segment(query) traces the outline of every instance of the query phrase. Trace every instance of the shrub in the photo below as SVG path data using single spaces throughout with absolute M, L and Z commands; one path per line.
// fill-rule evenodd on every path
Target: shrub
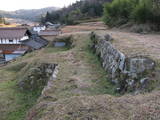
M 132 10 L 133 7 L 131 6 L 133 6 L 131 1 L 129 0 L 115 0 L 111 3 L 108 3 L 104 5 L 104 15 L 103 19 L 106 24 L 113 25 L 114 27 L 115 23 L 125 23 L 129 20 L 130 14 Z
M 160 27 L 160 2 L 158 3 L 158 1 L 157 2 L 155 1 L 155 2 L 153 2 L 153 9 L 152 9 L 153 17 L 152 17 L 152 22 L 158 24 L 159 26 Z M 160 29 L 160 28 L 159 28 Z
M 152 1 L 148 0 L 144 1 L 144 0 L 140 2 L 138 3 L 140 4 L 137 4 L 133 11 L 131 17 L 132 15 L 132 17 L 136 22 L 143 23 L 149 22 L 152 18 L 153 17 L 152 12 L 152 3 L 149 3 Z
M 133 21 L 137 23 L 147 23 L 152 24 L 156 26 L 160 29 L 160 3 L 155 0 L 154 1 L 152 0 L 113 0 L 113 2 L 112 3 L 108 3 L 104 5 L 104 12 L 103 19 L 105 23 L 111 26 L 115 26 L 124 24 L 129 21 Z

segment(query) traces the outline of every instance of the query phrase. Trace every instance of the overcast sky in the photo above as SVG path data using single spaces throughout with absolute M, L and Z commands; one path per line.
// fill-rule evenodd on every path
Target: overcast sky
M 0 3 L 0 10 L 13 11 L 13 10 L 24 9 L 37 9 L 41 8 L 54 6 L 57 7 L 62 7 L 67 6 L 72 3 L 76 1 L 79 1 L 77 0 L 2 0 Z

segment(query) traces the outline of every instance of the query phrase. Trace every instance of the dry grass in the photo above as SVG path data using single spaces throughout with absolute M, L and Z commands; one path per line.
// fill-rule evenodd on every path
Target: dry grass
M 23 96 L 27 95 L 17 91 L 16 86 L 17 73 L 18 73 L 23 65 L 20 63 L 25 63 L 30 64 L 34 62 L 40 62 L 57 63 L 59 66 L 59 73 L 53 85 L 49 90 L 45 91 L 44 95 L 38 99 L 37 105 L 33 108 L 28 116 L 29 120 L 48 120 L 106 120 L 146 120 L 151 119 L 156 120 L 160 119 L 159 115 L 160 111 L 159 100 L 160 102 L 160 96 L 159 91 L 148 94 L 134 96 L 130 95 L 126 95 L 121 97 L 114 97 L 109 95 L 115 95 L 114 90 L 114 86 L 109 83 L 107 79 L 107 73 L 103 69 L 100 64 L 97 58 L 89 49 L 88 45 L 90 45 L 89 34 L 92 30 L 100 30 L 105 29 L 104 25 L 100 23 L 86 23 L 76 26 L 68 26 L 63 29 L 65 33 L 61 36 L 67 36 L 73 33 L 74 40 L 73 42 L 74 46 L 72 49 L 60 48 L 53 48 L 49 46 L 40 50 L 30 53 L 18 59 L 14 62 L 6 66 L 1 68 L 0 73 L 0 96 L 1 94 L 0 102 L 0 112 L 1 120 L 21 120 L 25 117 L 25 112 L 30 108 L 31 104 L 35 103 L 37 96 L 33 96 L 29 95 L 26 97 Z M 155 36 L 149 35 L 149 37 L 145 35 L 141 35 L 129 33 L 125 33 L 116 31 L 107 31 L 98 31 L 102 34 L 107 33 L 111 34 L 115 38 L 115 42 L 113 43 L 116 47 L 120 46 L 119 49 L 123 51 L 128 51 L 132 52 L 132 48 L 144 53 L 146 48 L 149 47 L 148 53 L 153 54 L 151 53 L 155 52 L 154 56 L 159 59 L 158 55 L 159 35 Z M 16 64 L 20 64 L 17 69 L 15 66 Z M 148 42 L 152 45 L 147 44 L 147 45 L 143 42 Z M 157 46 L 153 44 L 157 41 Z M 33 98 L 30 102 L 28 98 Z M 143 41 L 140 39 L 144 37 Z M 153 39 L 153 40 L 155 42 L 149 41 Z M 142 48 L 144 51 L 142 52 Z
M 35 110 L 35 116 L 30 118 L 29 120 L 39 120 L 39 117 L 43 120 L 89 120 L 138 120 L 159 120 L 160 118 L 160 114 L 159 116 L 160 110 L 160 96 L 159 92 L 154 92 L 151 94 L 133 96 L 131 95 L 126 95 L 122 97 L 119 97 L 119 98 L 107 95 L 89 96 L 85 96 L 73 97 L 69 99 L 66 99 L 60 100 L 56 102 L 48 102 L 47 104 L 42 102 L 37 105 L 32 111 L 32 114 Z M 41 108 L 46 108 L 44 109 Z M 39 111 L 42 110 L 41 112 Z
M 101 22 L 91 22 L 89 23 L 82 23 L 78 25 L 70 26 L 64 26 L 66 27 L 62 28 L 62 32 L 65 33 L 78 32 L 87 31 L 102 30 L 106 30 L 106 26 Z
M 73 26 L 67 26 L 61 30 L 65 33 L 81 32 L 88 31 L 98 31 L 99 34 L 109 34 L 114 38 L 113 45 L 115 45 L 115 47 L 124 53 L 129 56 L 139 56 L 141 55 L 149 57 L 155 60 L 160 60 L 160 52 L 159 54 L 160 46 L 160 35 L 158 34 L 144 34 L 132 33 L 124 31 L 117 30 L 111 29 L 110 30 L 101 22 L 92 22 L 88 23 L 83 23 L 79 25 Z
M 159 54 L 160 46 L 160 35 L 158 34 L 143 34 L 133 33 L 125 32 L 114 30 L 108 30 L 104 31 L 100 31 L 97 33 L 102 34 L 109 34 L 114 38 L 113 45 L 122 52 L 128 56 L 146 56 L 151 58 L 155 60 L 160 60 L 160 52 Z
M 38 104 L 33 108 L 28 116 L 29 120 L 37 120 L 41 118 L 41 120 L 57 120 L 55 119 L 64 120 L 89 120 L 87 119 L 96 120 L 147 120 L 151 119 L 156 120 L 160 119 L 159 113 L 160 108 L 159 104 L 160 98 L 159 90 L 151 93 L 142 94 L 134 96 L 130 95 L 126 95 L 121 97 L 115 97 L 104 94 L 108 92 L 111 94 L 112 92 L 108 90 L 114 88 L 109 85 L 103 85 L 108 83 L 103 79 L 106 74 L 103 70 L 101 72 L 100 66 L 95 59 L 95 57 L 90 57 L 86 51 L 86 47 L 88 39 L 87 34 L 92 30 L 102 29 L 97 26 L 91 27 L 92 24 L 86 23 L 88 24 L 82 24 L 79 26 L 70 26 L 63 29 L 66 33 L 66 35 L 74 34 L 75 40 L 77 46 L 71 50 L 64 52 L 58 55 L 65 61 L 59 61 L 60 66 L 58 78 L 54 83 L 54 87 L 48 91 L 47 90 L 46 96 L 51 96 L 47 99 L 41 98 Z M 140 53 L 135 53 L 139 51 L 144 54 L 147 46 L 150 46 L 148 50 L 148 54 L 158 48 L 158 45 L 153 46 L 153 49 L 151 46 L 154 45 L 150 40 L 155 40 L 159 43 L 157 39 L 158 35 L 149 35 L 149 39 L 147 35 L 141 35 L 132 33 L 104 30 L 98 32 L 101 34 L 108 33 L 112 35 L 116 40 L 112 43 L 123 52 L 128 55 L 136 54 L 140 55 Z M 156 51 L 155 54 L 151 53 L 150 54 L 156 56 L 156 59 L 159 59 L 157 55 L 159 55 Z M 145 45 L 147 41 L 149 44 Z M 142 41 L 141 38 L 145 38 Z M 97 29 L 92 29 L 94 27 Z M 109 89 L 106 88 L 109 87 Z
M 25 66 L 26 63 L 15 63 L 11 64 L 1 68 L 0 71 L 0 97 L 1 95 L 0 102 L 0 120 L 20 120 L 24 119 L 25 116 L 28 109 L 36 102 L 38 95 L 35 93 L 23 92 L 18 89 L 17 84 L 17 75 L 21 69 Z

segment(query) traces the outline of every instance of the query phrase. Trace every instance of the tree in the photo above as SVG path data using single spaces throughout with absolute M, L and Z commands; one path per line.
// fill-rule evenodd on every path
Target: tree
M 46 22 L 51 21 L 52 16 L 51 16 L 49 12 L 47 12 L 45 20 Z
M 105 23 L 111 26 L 120 25 L 125 23 L 129 21 L 131 13 L 133 9 L 131 0 L 115 0 L 111 3 L 108 3 L 104 5 L 104 14 L 103 19 Z

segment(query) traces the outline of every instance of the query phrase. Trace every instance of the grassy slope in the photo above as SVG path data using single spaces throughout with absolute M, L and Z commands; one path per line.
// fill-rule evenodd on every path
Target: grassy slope
M 156 120 L 160 119 L 160 114 L 159 116 L 160 108 L 160 96 L 159 91 L 154 91 L 151 93 L 142 94 L 133 96 L 134 95 L 127 95 L 120 97 L 114 97 L 106 94 L 115 95 L 113 91 L 114 86 L 110 85 L 106 78 L 107 78 L 105 71 L 102 68 L 97 58 L 88 48 L 88 46 L 90 43 L 87 33 L 81 33 L 74 33 L 75 43 L 76 43 L 76 47 L 68 51 L 61 52 L 54 57 L 53 53 L 50 53 L 50 58 L 47 60 L 55 58 L 58 59 L 59 64 L 60 65 L 58 77 L 53 86 L 50 90 L 46 91 L 45 95 L 50 97 L 40 99 L 36 106 L 32 109 L 29 115 L 30 120 L 58 120 L 56 119 L 63 120 L 86 120 L 90 119 L 101 120 L 146 120 L 151 119 Z M 61 63 L 59 60 L 62 60 Z
M 121 97 L 115 97 L 106 95 L 105 93 L 111 94 L 115 95 L 113 91 L 114 86 L 110 85 L 106 79 L 107 77 L 105 72 L 100 65 L 98 61 L 96 56 L 89 51 L 88 46 L 90 44 L 87 36 L 87 32 L 83 32 L 85 31 L 100 30 L 105 29 L 104 25 L 100 26 L 99 23 L 88 23 L 86 24 L 82 24 L 74 26 L 67 26 L 61 30 L 65 33 L 70 33 L 74 34 L 75 42 L 77 46 L 71 50 L 62 52 L 56 55 L 50 52 L 50 57 L 47 59 L 50 61 L 57 61 L 60 66 L 59 70 L 60 72 L 57 79 L 54 83 L 53 87 L 44 94 L 50 98 L 42 98 L 37 104 L 31 111 L 31 113 L 28 118 L 31 118 L 31 120 L 39 120 L 41 117 L 41 120 L 51 120 L 49 119 L 55 120 L 59 119 L 60 120 L 83 120 L 87 119 L 106 120 L 129 120 L 127 119 L 134 120 L 146 120 L 151 119 L 156 120 L 160 119 L 159 111 L 160 109 L 159 103 L 160 99 L 159 90 L 151 93 L 147 93 L 143 95 L 142 94 L 134 96 L 130 95 L 126 95 Z M 121 38 L 123 34 L 119 34 L 116 36 Z M 117 31 L 113 32 L 114 38 L 117 33 Z M 132 38 L 136 37 L 131 33 L 130 33 Z M 103 31 L 103 33 L 109 32 L 109 30 Z M 37 114 L 33 115 L 32 113 Z M 128 37 L 128 35 L 125 36 Z
M 0 97 L 1 95 L 0 102 L 0 120 L 22 120 L 25 116 L 27 110 L 35 103 L 38 96 L 37 93 L 33 93 L 25 92 L 27 93 L 22 92 L 19 90 L 18 89 L 17 84 L 16 86 L 17 81 L 15 77 L 16 73 L 17 72 L 6 70 L 2 69 L 4 70 L 0 70 L 1 77 L 0 78 Z
M 113 86 L 108 82 L 107 81 L 106 73 L 102 68 L 96 56 L 93 55 L 88 46 L 90 43 L 88 33 L 84 34 L 80 33 L 76 35 L 74 35 L 75 42 L 74 40 L 75 47 L 67 51 L 59 52 L 57 52 L 57 49 L 49 48 L 44 49 L 38 53 L 45 56 L 42 57 L 42 55 L 39 59 L 43 61 L 53 62 L 54 63 L 58 63 L 59 65 L 59 71 L 60 71 L 58 75 L 57 81 L 55 81 L 53 86 L 50 90 L 45 93 L 46 96 L 49 96 L 55 99 L 60 99 L 74 96 L 87 95 L 93 95 L 106 93 L 110 94 L 114 94 L 113 90 Z M 48 55 L 43 54 L 44 52 L 47 53 L 48 51 Z
M 41 111 L 39 104 L 36 105 L 38 113 L 34 120 L 35 120 L 41 117 L 45 120 L 49 120 L 50 117 L 56 119 L 56 117 L 64 119 L 72 119 L 75 117 L 68 113 L 69 108 L 70 110 L 75 116 L 79 115 L 77 119 L 83 120 L 88 118 L 89 114 L 86 114 L 89 109 L 93 116 L 99 116 L 103 119 L 113 119 L 118 118 L 123 120 L 129 118 L 133 114 L 139 115 L 142 119 L 154 117 L 159 113 L 159 92 L 155 92 L 150 94 L 145 95 L 133 96 L 126 96 L 118 98 L 113 97 L 103 94 L 108 94 L 115 95 L 114 91 L 114 87 L 108 82 L 107 78 L 106 73 L 102 68 L 97 58 L 90 50 L 88 46 L 90 42 L 88 35 L 89 32 L 82 32 L 78 33 L 74 33 L 74 41 L 75 47 L 69 50 L 65 48 L 53 48 L 49 46 L 39 51 L 37 51 L 28 54 L 14 62 L 0 69 L 0 96 L 1 94 L 0 103 L 0 120 L 22 120 L 24 117 L 27 110 L 35 103 L 37 98 L 37 94 L 27 93 L 23 93 L 18 90 L 16 84 L 17 80 L 16 76 L 22 66 L 18 68 L 12 66 L 25 62 L 29 64 L 36 61 L 41 62 L 59 63 L 59 73 L 57 79 L 54 84 L 50 90 L 46 91 L 45 95 L 50 97 L 46 98 L 41 98 L 38 100 L 42 103 L 51 103 L 47 108 L 46 106 L 44 111 Z M 72 32 L 77 31 L 79 27 L 84 31 L 95 28 L 94 30 L 102 29 L 102 27 L 99 28 L 92 23 L 92 26 L 82 25 L 76 27 L 74 30 L 72 26 L 68 27 L 72 29 L 64 29 Z M 53 109 L 55 106 L 55 111 L 60 113 L 55 117 Z M 65 110 L 65 112 L 61 113 L 61 110 Z M 56 101 L 56 104 L 53 102 Z M 24 74 L 20 74 L 21 76 Z M 140 109 L 140 111 L 136 110 Z M 152 111 L 150 114 L 150 110 Z M 81 104 L 78 103 L 81 102 Z
M 46 94 L 53 97 L 53 98 L 58 99 L 70 97 L 75 96 L 85 95 L 110 94 L 114 94 L 113 87 L 107 80 L 106 73 L 102 68 L 96 56 L 90 51 L 88 46 L 90 43 L 88 33 L 84 34 L 79 34 L 75 35 L 75 42 L 74 40 L 75 47 L 69 50 L 66 48 L 54 48 L 49 46 L 46 48 L 41 49 L 43 50 L 33 52 L 28 54 L 23 57 L 19 58 L 16 62 L 9 64 L 5 67 L 0 68 L 0 75 L 1 73 L 0 82 L 0 96 L 1 94 L 0 103 L 0 116 L 1 116 L 0 120 L 22 120 L 25 116 L 30 107 L 34 105 L 38 97 L 38 93 L 21 92 L 18 88 L 16 84 L 18 80 L 17 81 L 17 76 L 22 76 L 21 72 L 23 67 L 26 67 L 22 63 L 30 64 L 34 61 L 44 62 L 57 63 L 59 64 L 59 69 L 58 80 L 54 84 L 53 88 L 49 90 Z

